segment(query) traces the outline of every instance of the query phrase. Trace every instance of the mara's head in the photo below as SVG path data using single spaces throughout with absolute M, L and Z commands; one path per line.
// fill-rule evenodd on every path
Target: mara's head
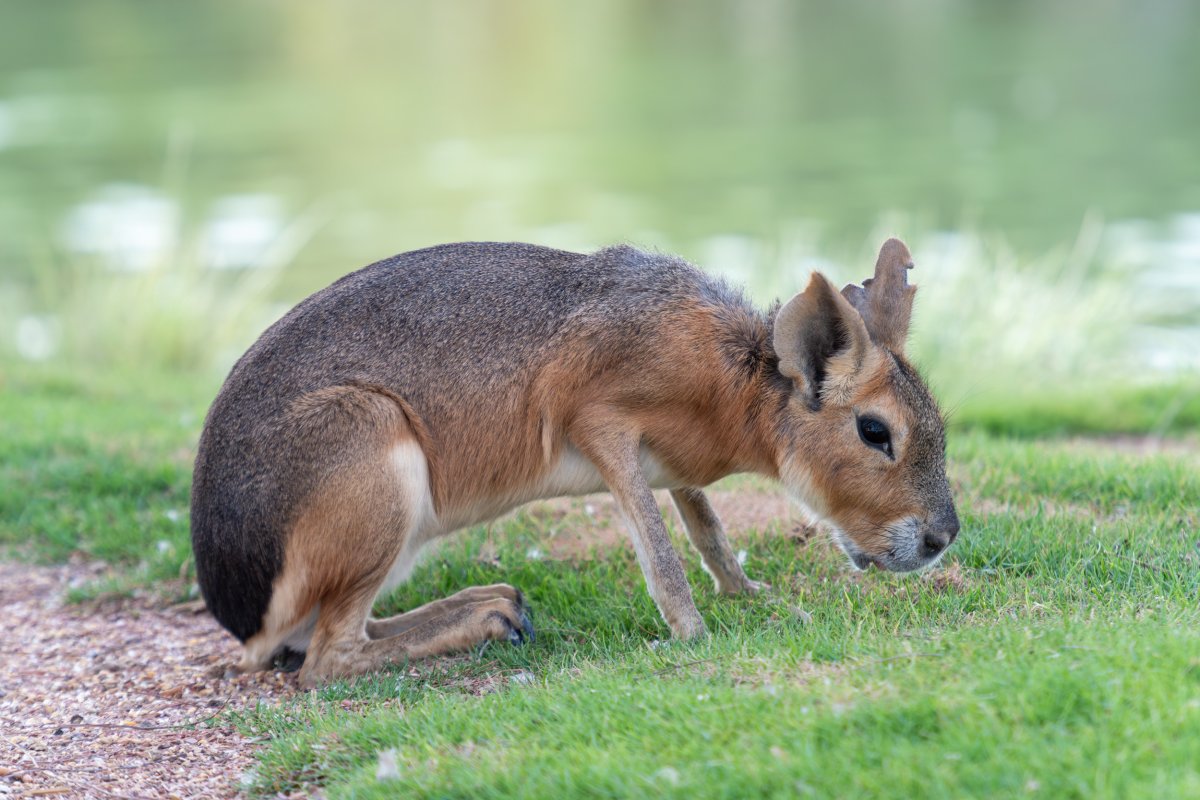
M 944 425 L 938 406 L 920 376 L 903 355 L 915 289 L 907 283 L 907 270 L 913 266 L 909 252 L 901 241 L 892 238 L 881 247 L 874 278 L 838 291 L 820 274 L 814 273 L 807 288 L 780 309 L 774 323 L 773 340 L 781 374 L 793 382 L 781 425 L 784 445 L 779 464 L 782 480 L 804 503 L 833 526 L 838 543 L 859 569 L 870 565 L 901 572 L 920 568 L 937 561 L 958 533 L 959 525 L 945 471 Z

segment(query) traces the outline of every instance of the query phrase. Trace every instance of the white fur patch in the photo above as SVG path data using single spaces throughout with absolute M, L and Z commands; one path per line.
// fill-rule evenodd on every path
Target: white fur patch
M 679 482 L 655 457 L 647 447 L 643 446 L 639 449 L 639 464 L 644 477 L 652 489 L 675 488 L 679 488 Z
M 609 490 L 596 467 L 575 447 L 568 445 L 563 449 L 557 462 L 536 487 L 517 504 L 536 499 L 590 494 Z M 677 482 L 645 446 L 639 449 L 639 466 L 646 481 L 653 488 L 676 488 Z
M 577 449 L 569 445 L 564 447 L 558 460 L 534 490 L 534 495 L 531 499 L 565 496 L 574 496 L 604 491 L 606 487 L 596 467 Z
M 424 452 L 415 441 L 404 441 L 394 446 L 390 454 L 390 461 L 397 478 L 398 486 L 403 494 L 404 507 L 412 509 L 408 531 L 403 533 L 403 544 L 380 589 L 379 594 L 385 593 L 407 579 L 415 567 L 421 549 L 439 533 L 436 515 L 433 504 L 428 472 L 428 463 Z

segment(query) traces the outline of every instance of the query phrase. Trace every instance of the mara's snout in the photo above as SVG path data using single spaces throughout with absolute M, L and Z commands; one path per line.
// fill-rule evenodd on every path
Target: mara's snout
M 496 640 L 518 644 L 533 640 L 529 598 L 506 583 L 472 588 L 383 620 L 369 616 L 376 597 L 407 578 L 422 547 L 458 529 L 484 522 L 532 499 L 609 490 L 620 508 L 651 595 L 672 633 L 683 639 L 707 632 L 652 491 L 667 489 L 719 593 L 755 592 L 760 586 L 746 575 L 702 489 L 727 474 L 753 472 L 778 479 L 836 528 L 837 539 L 856 565 L 911 571 L 939 558 L 959 531 L 944 465 L 944 430 L 937 404 L 903 353 L 915 289 L 905 279 L 912 262 L 903 243 L 889 239 L 880 252 L 873 278 L 838 291 L 819 273 L 783 307 L 758 310 L 740 292 L 678 259 L 621 246 L 586 255 L 521 244 L 461 243 L 408 253 L 365 267 L 306 299 L 266 331 L 236 364 L 210 409 L 197 451 L 190 510 L 198 581 L 211 613 L 244 643 L 243 669 L 302 663 L 301 681 L 309 684 Z
M 880 544 L 870 552 L 859 547 L 854 538 L 839 531 L 836 540 L 850 558 L 855 567 L 861 571 L 872 565 L 883 570 L 898 572 L 909 572 L 930 566 L 940 559 L 958 535 L 959 523 L 954 510 L 950 507 L 948 516 L 939 517 L 932 521 L 913 517 L 906 517 L 881 527 L 875 537 L 859 536 L 859 540 L 874 538 L 881 538 Z

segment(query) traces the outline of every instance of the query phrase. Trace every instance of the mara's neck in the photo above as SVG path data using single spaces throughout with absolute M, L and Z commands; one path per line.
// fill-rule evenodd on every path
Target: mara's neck
M 753 473 L 778 480 L 787 434 L 785 411 L 792 391 L 792 382 L 778 372 L 778 360 L 771 342 L 774 309 L 766 315 L 750 309 L 736 309 L 734 313 L 716 318 L 719 367 L 717 371 L 722 397 L 710 431 L 728 456 L 729 474 Z

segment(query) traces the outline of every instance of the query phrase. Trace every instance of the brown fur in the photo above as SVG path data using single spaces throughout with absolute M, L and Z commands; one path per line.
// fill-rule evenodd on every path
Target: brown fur
M 958 529 L 945 478 L 941 419 L 926 389 L 892 344 L 908 319 L 881 320 L 884 312 L 908 315 L 912 288 L 876 277 L 868 319 L 819 275 L 773 317 L 762 315 L 724 287 L 679 262 L 623 249 L 586 257 L 508 245 L 463 245 L 408 254 L 408 270 L 377 264 L 312 297 L 277 324 L 238 364 L 210 413 L 198 458 L 193 500 L 193 535 L 202 587 L 216 616 L 246 642 L 244 669 L 264 668 L 287 649 L 306 652 L 301 678 L 307 684 L 494 639 L 520 642 L 533 634 L 521 594 L 507 585 L 474 588 L 386 620 L 368 619 L 375 596 L 406 576 L 425 543 L 539 497 L 609 488 L 626 520 L 650 593 L 674 635 L 689 639 L 706 631 L 650 489 L 669 487 L 693 543 L 722 594 L 758 591 L 730 551 L 721 524 L 700 488 L 734 472 L 756 472 L 781 480 L 829 521 L 855 563 L 910 570 L 936 557 Z M 860 437 L 862 414 L 887 424 L 892 435 L 886 454 Z M 895 246 L 889 241 L 879 263 L 897 264 Z

